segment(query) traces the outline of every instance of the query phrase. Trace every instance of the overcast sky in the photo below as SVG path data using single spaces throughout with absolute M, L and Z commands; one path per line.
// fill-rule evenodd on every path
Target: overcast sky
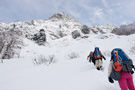
M 88 25 L 101 25 L 110 24 L 114 25 L 119 26 L 123 24 L 129 24 L 135 21 L 135 0 L 0 0 L 0 21 L 3 22 L 9 22 L 24 21 L 28 21 L 40 19 L 46 19 L 50 17 L 54 14 L 56 13 L 63 12 L 69 15 L 79 21 L 80 23 Z

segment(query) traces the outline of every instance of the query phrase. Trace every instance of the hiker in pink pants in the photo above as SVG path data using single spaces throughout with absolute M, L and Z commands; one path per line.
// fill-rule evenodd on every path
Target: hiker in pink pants
M 122 49 L 118 48 L 116 48 L 112 50 L 111 54 L 111 58 L 108 69 L 108 79 L 110 83 L 114 83 L 114 79 L 116 82 L 117 80 L 121 89 L 122 90 L 135 90 L 134 84 L 133 82 L 133 78 L 132 74 L 133 74 L 135 70 L 135 65 L 134 67 L 132 59 L 129 58 Z
M 127 72 L 121 72 L 121 76 L 120 80 L 118 80 L 120 88 L 122 89 L 120 90 L 128 90 L 129 87 L 129 90 L 135 90 L 135 87 L 134 86 L 132 74 Z
M 122 89 L 120 90 L 128 90 L 129 87 L 129 90 L 135 90 L 134 83 L 133 82 L 133 78 L 131 72 L 127 73 L 129 72 L 120 72 L 121 75 L 119 76 L 121 76 L 120 79 L 121 80 L 118 80 L 120 88 Z M 110 77 L 110 75 L 112 71 L 113 60 L 112 62 L 111 60 L 108 68 L 108 78 L 110 83 L 114 83 L 113 79 Z

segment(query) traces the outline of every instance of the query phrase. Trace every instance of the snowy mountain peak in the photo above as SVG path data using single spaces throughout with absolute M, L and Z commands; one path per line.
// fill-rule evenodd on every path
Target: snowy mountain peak
M 68 15 L 63 12 L 59 13 L 57 13 L 50 17 L 49 20 L 67 20 L 74 19 L 72 18 Z

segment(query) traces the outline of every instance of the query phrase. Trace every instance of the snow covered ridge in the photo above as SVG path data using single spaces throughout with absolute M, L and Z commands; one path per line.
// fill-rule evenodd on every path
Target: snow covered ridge
M 65 37 L 66 36 L 71 35 L 72 32 L 76 30 L 82 35 L 84 34 L 81 32 L 82 24 L 73 18 L 68 15 L 64 13 L 58 13 L 56 14 L 55 14 L 49 18 L 44 20 L 35 20 L 22 22 L 8 23 L 0 23 L 0 31 L 2 31 L 14 29 L 16 31 L 21 31 L 23 36 L 29 38 L 31 38 L 32 35 L 36 33 L 41 29 L 44 29 L 45 31 L 46 36 L 48 40 L 56 39 L 60 38 L 59 33 L 63 33 Z M 111 25 L 107 25 L 105 26 L 94 26 L 90 27 L 90 34 L 93 33 L 103 33 L 110 32 L 116 27 Z
M 14 28 L 14 29 L 22 32 L 23 36 L 28 37 L 28 38 L 32 36 L 31 35 L 35 34 L 36 33 L 41 29 L 44 29 L 47 37 L 49 39 L 57 39 L 56 35 L 57 37 L 59 33 L 59 31 L 60 31 L 66 35 L 70 35 L 72 31 L 76 30 L 80 31 L 82 25 L 77 21 L 71 17 L 67 15 L 64 13 L 59 13 L 54 15 L 48 19 L 44 20 L 35 20 L 22 22 L 8 23 L 1 23 L 0 26 L 0 30 L 9 30 Z
M 89 28 L 92 32 L 96 34 L 99 33 L 103 34 L 104 33 L 110 33 L 117 27 L 109 24 L 107 24 L 103 26 L 90 26 L 90 28 Z

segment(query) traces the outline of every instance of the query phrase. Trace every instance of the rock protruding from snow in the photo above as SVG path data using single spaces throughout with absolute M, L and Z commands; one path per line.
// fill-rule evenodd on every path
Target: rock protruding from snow
M 46 35 L 44 29 L 41 29 L 36 35 L 35 33 L 33 37 L 32 38 L 33 42 L 34 41 L 39 45 L 44 45 L 44 44 L 46 40 Z
M 76 30 L 72 32 L 72 36 L 75 40 L 76 38 L 81 36 L 79 32 Z
M 87 27 L 89 26 L 83 25 L 81 30 L 83 34 L 89 34 L 90 32 L 89 28 Z

